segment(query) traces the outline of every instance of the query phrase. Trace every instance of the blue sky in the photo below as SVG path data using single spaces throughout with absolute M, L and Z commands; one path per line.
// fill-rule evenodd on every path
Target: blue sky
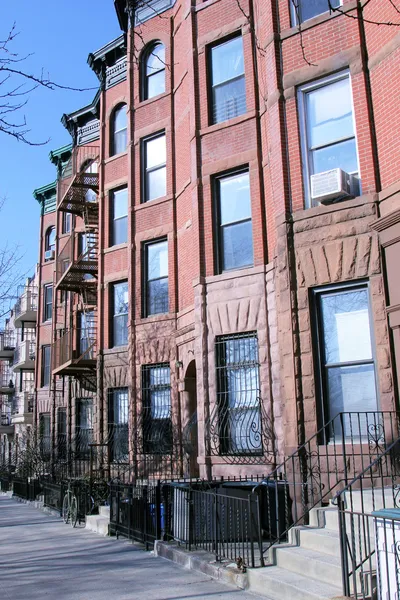
M 39 74 L 43 68 L 50 78 L 60 84 L 81 88 L 98 87 L 98 80 L 87 64 L 87 55 L 121 34 L 114 8 L 113 0 L 60 0 L 56 2 L 48 0 L 21 0 L 17 2 L 1 2 L 0 39 L 4 39 L 15 21 L 19 34 L 13 43 L 13 51 L 22 56 L 33 53 L 21 66 L 28 72 Z M 19 244 L 24 255 L 23 262 L 24 271 L 33 270 L 38 257 L 39 206 L 32 194 L 34 189 L 55 180 L 55 169 L 48 159 L 48 152 L 72 141 L 60 120 L 63 114 L 71 112 L 89 103 L 97 91 L 74 92 L 65 90 L 51 91 L 37 88 L 31 95 L 28 104 L 23 110 L 31 130 L 30 139 L 37 141 L 51 140 L 45 145 L 36 147 L 27 146 L 0 132 L 0 197 L 6 196 L 6 203 L 0 214 L 0 248 L 6 243 Z

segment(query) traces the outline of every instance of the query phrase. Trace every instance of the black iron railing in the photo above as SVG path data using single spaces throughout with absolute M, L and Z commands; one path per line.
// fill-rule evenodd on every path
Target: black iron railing
M 18 478 L 14 478 L 12 486 L 13 490 L 13 495 L 20 497 L 29 501 L 35 501 L 42 492 L 42 487 L 38 479 Z
M 380 598 L 395 598 L 400 588 L 398 566 L 400 562 L 400 521 L 387 513 L 380 517 L 379 526 L 374 523 L 375 517 L 373 513 L 386 509 L 400 508 L 400 437 L 393 442 L 343 489 L 334 497 L 334 503 L 338 505 L 343 589 L 344 595 L 367 600 L 371 598 L 377 585 L 381 591 Z M 391 576 L 390 573 L 393 567 L 393 559 L 395 567 Z
M 399 429 L 398 414 L 394 412 L 344 412 L 337 415 L 287 458 L 260 484 L 255 488 L 256 493 L 263 485 L 276 492 L 272 495 L 267 493 L 267 503 L 263 520 L 263 533 L 267 541 L 264 545 L 265 563 L 270 562 L 269 550 L 274 544 L 287 539 L 288 530 L 295 524 L 308 524 L 310 509 L 328 503 L 331 498 L 384 452 L 386 447 L 399 437 Z

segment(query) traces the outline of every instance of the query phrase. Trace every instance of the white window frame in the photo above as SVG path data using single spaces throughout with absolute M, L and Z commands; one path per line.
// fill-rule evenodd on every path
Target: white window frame
M 293 27 L 297 26 L 321 15 L 328 14 L 329 14 L 329 7 L 328 10 L 320 13 L 311 18 L 300 21 L 297 18 L 297 13 L 293 1 L 298 2 L 300 3 L 302 0 L 289 0 L 290 6 L 291 23 Z M 339 6 L 335 8 L 340 8 L 343 4 L 343 0 L 340 0 L 339 5 Z
M 306 104 L 305 97 L 307 93 L 327 86 L 343 79 L 348 79 L 352 108 L 354 136 L 357 155 L 357 164 L 358 168 L 357 172 L 352 172 L 357 175 L 360 181 L 360 195 L 361 193 L 361 180 L 359 158 L 357 135 L 352 87 L 350 73 L 349 69 L 336 73 L 328 76 L 305 84 L 299 87 L 297 91 L 298 115 L 300 134 L 301 157 L 303 176 L 303 183 L 305 204 L 305 208 L 310 208 L 314 206 L 319 206 L 320 203 L 312 204 L 311 195 L 310 177 L 313 173 L 310 167 L 310 151 L 308 142 Z

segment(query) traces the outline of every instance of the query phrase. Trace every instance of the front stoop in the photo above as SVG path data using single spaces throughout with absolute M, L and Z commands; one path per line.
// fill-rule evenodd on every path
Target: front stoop
M 98 515 L 86 515 L 86 529 L 87 529 L 96 533 L 103 536 L 109 536 L 110 512 L 110 507 L 106 506 L 100 506 Z
M 241 589 L 248 589 L 248 573 L 242 573 L 231 560 L 224 563 L 216 562 L 214 556 L 204 551 L 189 551 L 172 542 L 155 541 L 154 552 L 156 556 L 162 557 L 178 564 L 184 568 L 200 572 L 212 578 Z

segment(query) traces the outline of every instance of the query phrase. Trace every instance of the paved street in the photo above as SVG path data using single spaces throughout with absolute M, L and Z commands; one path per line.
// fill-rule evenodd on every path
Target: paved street
M 255 600 L 256 596 L 216 582 L 202 574 L 189 571 L 165 560 L 144 552 L 126 541 L 112 538 L 103 538 L 83 528 L 73 530 L 56 517 L 47 515 L 32 507 L 17 502 L 5 496 L 0 496 L 0 600 L 41 600 L 45 598 L 61 600 L 178 600 L 192 599 Z

